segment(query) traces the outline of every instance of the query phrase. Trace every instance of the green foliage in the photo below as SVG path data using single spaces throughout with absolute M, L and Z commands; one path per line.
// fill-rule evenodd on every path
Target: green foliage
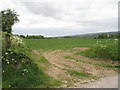
M 45 79 L 46 81 L 46 76 L 41 69 L 39 69 L 37 65 L 33 63 L 31 59 L 23 54 L 21 53 L 16 53 L 9 51 L 8 50 L 5 54 L 3 51 L 2 61 L 3 73 L 3 88 L 12 87 L 22 88 L 29 87 L 34 87 L 36 85 L 44 83 Z
M 24 44 L 20 38 L 15 36 L 15 38 L 13 35 L 9 35 L 12 37 L 11 40 L 12 41 L 11 46 L 8 50 L 3 49 L 2 52 L 2 62 L 3 76 L 2 80 L 3 88 L 19 88 L 34 87 L 38 85 L 43 85 L 49 80 L 48 78 L 49 76 L 43 72 L 42 68 L 38 68 L 38 67 L 35 63 L 34 64 L 32 59 L 31 56 L 31 50 Z M 3 36 L 3 42 L 4 40 L 4 34 Z M 7 43 L 3 43 L 4 46 Z
M 63 38 L 73 38 L 70 36 L 66 36 Z
M 105 33 L 99 34 L 98 37 L 95 37 L 99 39 L 112 38 L 120 38 L 120 32 L 116 33 L 110 34 Z
M 108 38 L 109 35 L 105 33 L 101 33 L 103 34 L 99 34 L 98 37 L 99 39 Z
M 41 35 L 28 35 L 25 37 L 23 38 L 30 39 L 43 39 L 45 37 Z
M 107 40 L 107 42 L 100 42 L 98 41 L 93 48 L 89 49 L 90 50 L 83 51 L 79 53 L 75 53 L 77 54 L 80 54 L 88 57 L 95 58 L 103 58 L 115 60 L 120 60 L 120 56 L 118 54 L 119 50 L 118 45 L 118 40 L 117 39 L 113 39 L 111 40 Z
M 2 16 L 2 31 L 4 32 L 11 33 L 12 31 L 12 27 L 15 23 L 19 22 L 18 15 L 14 10 L 8 9 L 6 10 L 4 10 L 0 12 Z

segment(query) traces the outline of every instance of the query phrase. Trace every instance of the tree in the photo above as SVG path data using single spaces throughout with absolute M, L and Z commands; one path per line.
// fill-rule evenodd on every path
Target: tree
M 98 35 L 98 39 L 103 39 L 108 37 L 109 36 L 105 33 L 100 34 Z
M 11 32 L 12 34 L 12 27 L 15 23 L 19 22 L 18 16 L 19 16 L 14 10 L 8 9 L 6 10 L 1 11 L 2 19 L 2 30 L 3 32 L 7 32 L 7 34 L 5 36 L 5 43 L 6 41 L 5 46 L 6 44 L 5 48 L 8 49 L 9 49 L 11 45 L 10 36 Z
M 12 27 L 15 23 L 19 22 L 18 16 L 19 16 L 14 10 L 8 9 L 6 10 L 1 11 L 2 17 L 2 31 L 4 32 L 11 33 L 12 31 Z

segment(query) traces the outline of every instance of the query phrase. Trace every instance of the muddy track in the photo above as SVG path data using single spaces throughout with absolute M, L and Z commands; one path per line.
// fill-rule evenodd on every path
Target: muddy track
M 97 61 L 93 59 L 87 58 L 79 55 L 75 55 L 73 54 L 74 52 L 58 50 L 54 50 L 56 51 L 45 51 L 47 52 L 33 51 L 33 52 L 36 56 L 36 58 L 39 58 L 37 57 L 41 55 L 43 56 L 48 60 L 50 64 L 49 65 L 48 64 L 49 68 L 47 68 L 45 72 L 49 75 L 58 80 L 62 81 L 64 84 L 60 87 L 79 87 L 79 88 L 84 86 L 86 84 L 84 83 L 89 83 L 97 80 L 99 78 L 95 79 L 97 78 L 87 78 L 72 76 L 66 71 L 69 70 L 74 70 L 79 72 L 83 72 L 89 75 L 101 78 L 102 77 L 110 76 L 111 75 L 116 74 L 116 70 L 115 72 L 113 69 L 101 67 L 102 66 L 97 66 L 84 63 L 80 62 L 76 62 L 75 60 L 70 60 L 65 58 L 65 56 L 69 56 L 79 59 L 86 60 L 90 62 L 99 63 L 104 62 L 102 63 L 106 63 L 104 60 Z M 110 61 L 108 62 L 106 62 L 110 64 L 114 64 Z

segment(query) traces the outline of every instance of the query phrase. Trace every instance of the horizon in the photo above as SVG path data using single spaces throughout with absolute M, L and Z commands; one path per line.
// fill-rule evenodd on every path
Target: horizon
M 23 0 L 19 1 L 11 0 L 1 0 L 0 7 L 0 11 L 3 10 L 10 8 L 11 9 L 15 10 L 19 16 L 20 22 L 14 25 L 13 28 L 13 34 L 29 35 L 32 34 L 37 35 L 42 35 L 46 37 L 66 36 L 71 35 L 84 34 L 89 33 L 108 32 L 117 31 L 118 29 L 118 0 L 91 0 L 73 0 L 75 1 L 69 0 L 36 0 L 38 1 L 30 0 Z
M 97 34 L 101 33 L 99 34 L 104 33 L 110 33 L 108 31 L 106 32 L 99 32 L 91 33 L 87 33 L 75 34 L 68 35 L 56 36 L 45 36 L 43 35 L 41 36 L 48 37 L 54 37 L 52 38 L 57 37 L 58 37 L 71 36 L 79 35 L 92 34 Z M 16 35 L 25 35 L 23 36 L 32 35 L 40 35 L 42 34 L 13 34 Z M 112 32 L 120 32 L 118 31 L 109 31 Z

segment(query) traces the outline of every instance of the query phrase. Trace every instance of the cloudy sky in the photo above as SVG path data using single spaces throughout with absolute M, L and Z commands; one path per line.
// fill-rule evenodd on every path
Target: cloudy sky
M 59 36 L 70 35 L 88 33 L 102 32 L 113 31 L 117 31 L 118 29 L 118 24 L 117 26 L 118 20 L 118 1 L 120 0 L 1 0 L 0 3 L 0 11 L 8 8 L 13 9 L 17 12 L 20 16 L 19 15 L 20 22 L 14 25 L 13 28 L 13 33 L 16 34 L 25 34 L 23 35 L 30 34 L 38 34 L 46 36 Z

